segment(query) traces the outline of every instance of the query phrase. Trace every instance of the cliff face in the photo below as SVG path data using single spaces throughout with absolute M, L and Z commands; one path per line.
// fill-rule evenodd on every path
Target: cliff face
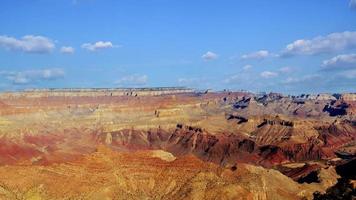
M 212 199 L 217 197 L 211 191 L 230 199 L 242 194 L 246 198 L 272 199 L 270 192 L 274 190 L 274 185 L 269 185 L 253 176 L 274 176 L 271 184 L 283 181 L 286 185 L 274 199 L 297 199 L 303 196 L 310 198 L 313 191 L 323 191 L 334 183 L 337 175 L 326 170 L 338 164 L 338 156 L 353 158 L 356 153 L 355 145 L 356 129 L 353 94 L 341 95 L 320 95 L 315 98 L 309 96 L 287 97 L 276 93 L 259 95 L 239 92 L 193 92 L 183 88 L 155 89 L 76 90 L 32 91 L 0 94 L 0 175 L 10 170 L 9 174 L 0 177 L 15 178 L 13 183 L 0 178 L 0 186 L 10 194 L 19 177 L 15 172 L 28 165 L 31 171 L 26 177 L 21 195 L 31 191 L 42 197 L 60 198 L 65 194 L 50 186 L 52 179 L 60 175 L 48 174 L 44 176 L 39 176 L 41 169 L 61 174 L 67 173 L 66 177 L 58 182 L 78 184 L 85 195 L 97 194 L 99 198 L 113 195 L 135 199 L 143 198 L 184 199 L 197 196 Z M 94 173 L 95 181 L 101 180 L 101 170 L 114 166 L 109 163 L 114 163 L 122 173 L 116 176 L 121 185 L 120 196 L 112 191 L 118 191 L 116 182 L 110 186 L 99 185 L 97 190 L 88 183 L 72 177 L 77 172 Z M 165 182 L 148 171 L 152 170 L 161 170 L 161 166 L 174 171 L 172 182 Z M 309 172 L 326 178 L 307 188 L 296 181 L 301 180 L 309 180 Z M 35 176 L 49 194 L 43 193 L 41 188 L 31 189 L 29 180 Z M 204 176 L 183 167 L 191 162 L 198 169 L 207 171 Z M 135 173 L 140 173 L 150 181 L 146 182 L 136 178 Z M 137 167 L 144 164 L 140 161 L 148 158 L 149 168 Z M 246 185 L 237 184 L 246 178 L 254 180 Z M 232 172 L 231 176 L 222 176 L 221 171 Z M 129 167 L 132 174 L 123 178 Z M 114 181 L 105 172 L 105 180 Z M 116 156 L 123 156 L 120 162 L 116 160 Z M 156 161 L 157 158 L 163 158 L 163 163 Z M 102 165 L 102 169 L 95 169 L 96 165 Z M 70 197 L 79 197 L 77 192 Z M 98 154 L 98 148 L 105 151 Z M 218 181 L 223 187 L 213 183 Z M 168 191 L 159 190 L 160 186 Z M 204 190 L 209 186 L 212 190 Z M 283 173 L 270 170 L 276 169 Z M 151 153 L 156 157 L 151 159 Z M 62 191 L 69 189 L 65 186 Z M 130 151 L 132 156 L 126 155 Z
M 172 130 L 152 129 L 148 131 L 128 130 L 123 130 L 115 132 L 104 133 L 99 136 L 99 140 L 102 144 L 109 139 L 111 146 L 129 149 L 163 149 L 177 155 L 193 154 L 205 161 L 214 162 L 221 165 L 232 164 L 236 162 L 252 163 L 268 167 L 287 162 L 301 162 L 311 160 L 318 160 L 335 158 L 334 152 L 340 147 L 355 139 L 356 128 L 344 124 L 338 125 L 331 125 L 327 127 L 321 127 L 319 131 L 314 130 L 316 135 L 305 139 L 305 141 L 298 143 L 288 139 L 292 136 L 301 133 L 291 128 L 287 129 L 283 127 L 271 128 L 256 128 L 255 133 L 258 137 L 245 137 L 239 134 L 210 134 L 197 127 L 185 126 L 178 124 L 176 129 Z M 274 125 L 265 125 L 269 127 Z

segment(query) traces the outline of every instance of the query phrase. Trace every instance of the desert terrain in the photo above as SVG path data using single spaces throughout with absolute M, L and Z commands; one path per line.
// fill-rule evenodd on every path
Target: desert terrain
M 223 91 L 219 92 L 199 91 L 179 87 L 175 88 L 67 89 L 32 90 L 16 92 L 0 92 L 0 199 L 249 199 L 253 200 L 276 199 L 323 199 L 332 198 L 333 188 L 342 182 L 344 199 L 355 198 L 355 175 L 352 169 L 356 152 L 356 94 L 323 94 L 291 96 L 276 93 L 256 94 L 244 92 Z

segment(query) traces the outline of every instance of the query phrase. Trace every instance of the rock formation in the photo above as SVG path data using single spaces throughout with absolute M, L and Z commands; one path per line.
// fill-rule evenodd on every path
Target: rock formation
M 0 94 L 0 199 L 147 199 L 312 199 L 313 195 L 319 198 L 327 189 L 337 183 L 339 166 L 355 158 L 356 150 L 356 124 L 355 111 L 356 105 L 355 94 L 331 94 L 288 96 L 276 93 L 262 94 L 255 94 L 244 92 L 198 92 L 185 88 L 152 88 L 128 89 L 87 89 L 35 90 Z

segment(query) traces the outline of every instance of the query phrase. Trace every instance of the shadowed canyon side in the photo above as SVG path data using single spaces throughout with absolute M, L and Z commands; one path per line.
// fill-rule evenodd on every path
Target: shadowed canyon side
M 356 94 L 329 94 L 286 96 L 277 93 L 259 94 L 226 91 L 220 92 L 199 92 L 186 88 L 170 88 L 77 89 L 31 90 L 20 92 L 0 93 L 0 199 L 261 199 L 311 199 L 329 195 L 333 189 L 342 183 L 354 185 L 355 179 L 354 175 L 346 175 L 340 170 L 353 163 L 356 153 Z

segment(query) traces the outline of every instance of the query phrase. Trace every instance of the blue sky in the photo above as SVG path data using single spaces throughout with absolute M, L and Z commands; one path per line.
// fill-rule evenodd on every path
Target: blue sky
M 186 86 L 196 88 L 226 89 L 291 93 L 346 92 L 356 92 L 356 0 L 270 0 L 266 1 L 252 0 L 221 0 L 217 1 L 185 0 L 99 0 L 46 0 L 20 1 L 2 0 L 0 4 L 0 90 L 16 90 L 29 88 L 68 87 L 138 87 L 161 86 Z

